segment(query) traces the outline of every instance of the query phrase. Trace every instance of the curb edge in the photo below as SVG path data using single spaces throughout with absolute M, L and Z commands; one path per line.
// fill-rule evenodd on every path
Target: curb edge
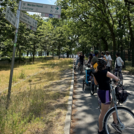
M 68 108 L 66 116 L 64 130 L 64 134 L 70 134 L 71 121 L 72 109 L 73 96 L 74 82 L 74 59 L 73 62 L 73 66 L 72 77 L 70 91 L 68 101 Z

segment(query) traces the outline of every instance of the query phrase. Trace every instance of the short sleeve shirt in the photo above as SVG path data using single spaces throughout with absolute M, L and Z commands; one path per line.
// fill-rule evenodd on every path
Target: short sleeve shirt
M 107 61 L 107 66 L 110 67 L 111 66 L 111 62 L 110 62 L 112 59 L 110 55 L 106 56 L 108 55 L 105 56 Z
M 93 66 L 98 60 L 99 59 L 95 56 L 93 57 L 91 62 L 93 63 Z
M 95 77 L 97 82 L 99 85 L 99 89 L 102 90 L 110 90 L 110 78 L 107 77 L 107 72 L 109 71 L 105 70 L 100 71 L 94 72 L 94 77 Z

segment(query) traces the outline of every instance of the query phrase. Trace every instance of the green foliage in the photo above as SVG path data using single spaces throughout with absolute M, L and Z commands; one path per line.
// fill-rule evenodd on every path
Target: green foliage
M 110 50 L 115 52 L 116 50 L 123 51 L 123 49 L 133 49 L 134 53 L 134 26 L 133 28 L 134 22 L 134 9 L 132 0 L 127 1 L 119 0 L 106 0 L 108 1 L 102 0 L 101 1 L 95 0 L 83 0 L 85 1 L 75 0 L 72 1 L 68 0 L 57 0 L 56 4 L 62 7 L 61 19 L 51 19 L 43 20 L 40 16 L 36 15 L 30 15 L 25 12 L 25 13 L 38 21 L 38 27 L 36 33 L 26 28 L 25 24 L 21 23 L 19 27 L 18 39 L 16 49 L 16 56 L 21 57 L 23 53 L 32 54 L 33 58 L 32 59 L 34 63 L 34 57 L 37 51 L 42 57 L 42 52 L 46 51 L 47 52 L 53 55 L 59 55 L 63 53 L 71 54 L 79 51 L 83 51 L 83 53 L 89 53 L 90 49 L 93 48 L 102 51 Z M 7 56 L 12 57 L 12 49 L 13 45 L 14 35 L 15 28 L 10 25 L 4 18 L 4 15 L 2 15 L 0 21 L 0 29 L 1 27 L 0 36 L 0 56 Z M 5 0 L 2 8 L 0 8 L 0 14 L 6 8 L 6 4 L 10 5 L 12 11 L 16 14 L 17 7 L 19 2 L 14 0 L 8 0 L 10 1 Z M 72 51 L 73 47 L 75 49 Z M 131 45 L 127 45 L 131 43 Z
M 25 78 L 25 74 L 24 70 L 21 70 L 20 76 L 19 77 L 20 79 L 24 79 Z

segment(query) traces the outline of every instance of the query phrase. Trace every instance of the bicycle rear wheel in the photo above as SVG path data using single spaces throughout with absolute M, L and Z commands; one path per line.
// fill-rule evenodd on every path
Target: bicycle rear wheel
M 122 130 L 122 134 L 133 134 L 134 132 L 134 113 L 130 110 L 128 108 L 122 107 L 117 107 L 118 115 L 119 118 L 121 123 L 123 124 L 121 125 L 116 125 Z M 105 132 L 107 133 L 105 134 L 116 134 L 117 131 L 113 128 L 111 124 L 113 123 L 113 118 L 112 114 L 115 112 L 115 108 L 113 108 L 109 110 L 104 119 L 104 124 L 103 124 Z
M 85 85 L 84 87 L 85 83 L 85 79 L 83 79 L 83 92 L 85 89 Z

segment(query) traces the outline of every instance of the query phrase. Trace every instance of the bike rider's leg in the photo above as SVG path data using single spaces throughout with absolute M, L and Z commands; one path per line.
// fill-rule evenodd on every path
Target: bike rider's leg
M 119 70 L 119 74 L 120 80 L 123 80 L 123 76 L 121 70 L 122 72 L 122 67 L 120 67 Z
M 118 69 L 115 67 L 113 71 L 113 73 L 116 77 L 117 75 Z M 116 82 L 114 79 L 112 80 L 115 82 Z
M 91 84 L 92 82 L 92 87 L 91 88 L 92 92 L 94 92 L 94 88 L 95 82 L 94 84 L 94 79 L 92 79 Z
M 78 59 L 76 61 L 75 68 L 76 70 L 76 66 L 78 65 Z
M 115 67 L 113 73 L 116 77 L 117 75 L 118 69 L 116 68 Z
M 104 117 L 110 106 L 110 104 L 107 104 L 101 103 L 101 112 L 99 116 L 99 131 L 100 133 L 103 129 L 103 121 Z

